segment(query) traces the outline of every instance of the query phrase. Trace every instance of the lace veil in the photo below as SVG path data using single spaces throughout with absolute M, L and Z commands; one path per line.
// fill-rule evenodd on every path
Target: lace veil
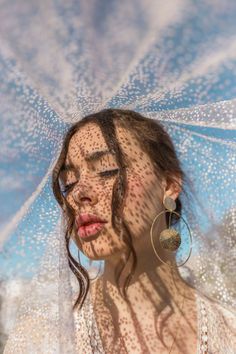
M 207 0 L 201 1 L 185 0 L 159 1 L 155 0 L 107 1 L 66 0 L 16 1 L 1 0 L 0 29 L 1 33 L 0 56 L 1 94 L 0 100 L 1 128 L 0 132 L 1 150 L 0 184 L 1 198 L 1 235 L 0 239 L 1 255 L 1 294 L 2 310 L 1 321 L 3 346 L 9 334 L 20 328 L 17 340 L 11 344 L 13 352 L 21 352 L 16 348 L 27 348 L 26 353 L 75 353 L 75 331 L 72 308 L 78 286 L 68 265 L 64 236 L 65 227 L 61 211 L 54 198 L 51 187 L 51 173 L 62 145 L 63 136 L 69 127 L 85 115 L 106 108 L 124 108 L 133 110 L 160 121 L 171 136 L 183 168 L 192 183 L 189 193 L 194 195 L 194 203 L 189 204 L 189 200 L 183 196 L 183 215 L 191 227 L 193 239 L 192 255 L 184 267 L 180 270 L 182 275 L 199 290 L 216 300 L 231 311 L 235 309 L 235 246 L 236 211 L 235 199 L 236 102 L 236 5 L 234 1 Z M 97 262 L 91 262 L 81 255 L 81 261 L 92 277 L 103 267 Z M 188 252 L 189 242 L 187 236 L 177 256 L 180 260 L 185 258 Z

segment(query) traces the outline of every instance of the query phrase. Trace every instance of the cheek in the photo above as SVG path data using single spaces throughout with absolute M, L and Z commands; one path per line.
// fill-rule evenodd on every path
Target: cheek
M 157 182 L 154 178 L 153 174 L 144 172 L 143 174 L 132 174 L 132 176 L 128 176 L 127 185 L 127 193 L 124 208 L 124 217 L 126 221 L 134 232 L 134 234 L 138 236 L 145 232 L 150 228 L 152 221 L 156 214 L 160 206 L 161 202 L 161 197 L 160 190 L 158 187 Z

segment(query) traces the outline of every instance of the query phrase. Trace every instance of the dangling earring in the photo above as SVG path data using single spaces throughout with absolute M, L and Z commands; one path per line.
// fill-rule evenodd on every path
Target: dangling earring
M 192 250 L 192 237 L 190 229 L 187 223 L 184 219 L 179 213 L 175 212 L 176 206 L 175 200 L 168 196 L 164 198 L 163 203 L 166 210 L 159 213 L 154 219 L 150 230 L 151 242 L 154 252 L 158 259 L 163 263 L 168 265 L 172 267 L 171 263 L 170 261 L 166 262 L 159 256 L 155 248 L 153 238 L 153 231 L 154 225 L 157 219 L 163 214 L 168 212 L 170 213 L 168 223 L 168 228 L 162 231 L 159 236 L 159 241 L 160 245 L 164 250 L 173 252 L 177 250 L 180 246 L 181 242 L 181 236 L 177 230 L 170 228 L 171 223 L 171 219 L 172 213 L 176 215 L 181 219 L 182 219 L 186 226 L 187 227 L 190 241 L 190 248 L 188 256 L 185 261 L 178 265 L 176 264 L 178 267 L 182 266 L 187 262 L 190 257 Z

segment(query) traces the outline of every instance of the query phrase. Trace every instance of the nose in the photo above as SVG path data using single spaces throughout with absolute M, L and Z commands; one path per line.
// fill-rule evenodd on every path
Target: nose
M 79 183 L 79 185 L 74 189 L 72 194 L 74 202 L 78 205 L 81 206 L 88 203 L 92 205 L 95 205 L 98 201 L 97 195 L 96 194 L 93 190 L 92 188 L 87 185 L 81 185 L 81 183 Z

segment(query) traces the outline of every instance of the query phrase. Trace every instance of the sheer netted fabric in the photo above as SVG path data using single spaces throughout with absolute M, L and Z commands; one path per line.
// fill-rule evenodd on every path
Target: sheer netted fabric
M 10 337 L 4 353 L 103 353 L 104 350 L 89 295 L 80 313 L 73 311 L 72 307 L 78 293 L 78 286 L 69 269 L 65 245 L 63 217 L 51 190 L 51 173 L 62 145 L 62 139 L 69 126 L 87 114 L 106 108 L 120 108 L 131 109 L 161 122 L 173 141 L 184 171 L 192 183 L 181 197 L 183 208 L 182 212 L 192 231 L 193 243 L 192 255 L 181 271 L 184 278 L 198 289 L 198 352 L 235 353 L 235 277 L 235 249 L 236 209 L 235 203 L 236 155 L 236 85 L 236 27 L 235 23 L 236 5 L 233 1 L 202 1 L 178 0 L 167 2 L 153 0 L 143 1 L 40 1 L 1 1 L 0 30 L 1 127 L 0 132 L 1 149 L 0 188 L 2 197 L 1 210 L 1 279 L 4 284 L 17 280 L 27 282 L 20 293 L 18 310 L 13 314 L 6 335 Z M 183 233 L 183 242 L 176 256 L 179 262 L 185 259 L 190 245 L 188 235 Z M 92 265 L 82 256 L 83 263 L 92 271 L 99 265 Z M 3 306 L 11 306 L 10 299 L 3 299 Z M 208 332 L 204 332 L 205 319 Z
M 198 293 L 196 296 L 198 315 L 198 331 L 197 338 L 198 338 L 196 354 L 200 354 L 208 352 L 211 353 L 234 353 L 236 344 L 235 339 L 236 332 L 235 317 L 232 312 L 210 300 Z M 102 353 L 106 353 L 102 343 L 95 317 L 93 308 L 88 296 L 84 308 L 79 312 L 74 312 L 77 337 L 76 344 L 77 342 L 76 353 Z M 122 347 L 122 343 L 119 343 L 120 352 L 123 353 L 129 352 L 125 346 Z M 143 353 L 142 349 L 140 346 L 136 352 Z

